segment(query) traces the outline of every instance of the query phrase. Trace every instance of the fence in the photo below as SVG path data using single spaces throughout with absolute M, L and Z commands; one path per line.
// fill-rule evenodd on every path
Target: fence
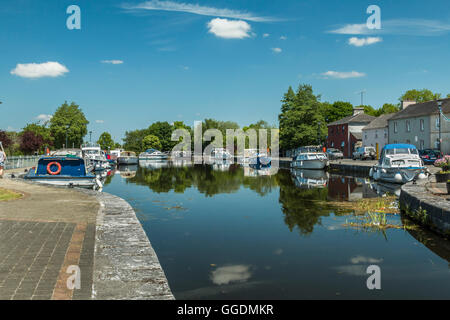
M 36 166 L 37 162 L 41 156 L 14 156 L 10 157 L 7 157 L 7 159 L 5 163 L 5 168 L 6 170 L 10 169 L 25 168 L 29 167 Z

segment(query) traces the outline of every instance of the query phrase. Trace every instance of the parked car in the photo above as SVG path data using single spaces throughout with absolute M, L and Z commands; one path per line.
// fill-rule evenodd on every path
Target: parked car
M 375 160 L 376 158 L 376 151 L 374 147 L 358 147 L 352 156 L 353 160 L 359 159 L 361 160 L 370 159 Z
M 419 155 L 422 160 L 425 164 L 434 164 L 434 162 L 439 158 L 437 157 L 441 155 L 440 154 L 431 149 L 426 149 L 422 150 L 419 150 Z
M 342 151 L 339 150 L 334 148 L 331 148 L 327 149 L 326 153 L 329 159 L 330 160 L 343 159 L 344 157 Z

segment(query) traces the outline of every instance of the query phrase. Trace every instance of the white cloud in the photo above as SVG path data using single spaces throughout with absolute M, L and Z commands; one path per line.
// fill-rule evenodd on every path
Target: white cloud
M 95 122 L 99 124 L 103 124 L 104 122 L 104 120 L 95 120 Z
M 264 33 L 263 36 L 263 38 L 266 38 L 270 36 L 270 34 L 268 33 Z
M 355 34 L 353 35 L 365 34 L 369 33 L 371 30 L 367 28 L 367 24 L 348 24 L 346 25 L 341 27 L 334 30 L 329 31 L 330 33 L 341 34 Z
M 242 20 L 232 20 L 217 18 L 211 20 L 208 24 L 209 32 L 212 33 L 218 37 L 229 39 L 241 39 L 245 38 L 250 37 L 251 26 L 246 22 Z
M 280 48 L 271 48 L 271 49 L 274 53 L 278 53 L 277 54 L 282 52 L 282 49 Z
M 355 35 L 378 34 L 385 34 L 431 36 L 438 36 L 450 32 L 450 23 L 436 20 L 422 19 L 412 19 L 405 18 L 401 19 L 383 20 L 382 23 L 381 29 L 369 29 L 365 23 L 359 24 L 350 24 L 344 25 L 333 30 L 327 31 L 330 33 Z
M 133 10 L 149 10 L 170 11 L 183 12 L 200 15 L 208 16 L 212 16 L 245 20 L 259 22 L 275 21 L 279 20 L 269 17 L 256 16 L 251 13 L 234 10 L 223 8 L 224 9 L 204 6 L 197 4 L 182 3 L 170 1 L 150 0 L 136 5 L 132 5 L 126 4 L 122 6 L 124 9 Z
M 287 37 L 286 36 L 282 36 L 281 35 L 280 40 L 287 40 Z
M 383 259 L 381 258 L 377 259 L 377 258 L 361 256 L 360 255 L 351 258 L 350 261 L 353 264 L 362 264 L 360 263 L 367 264 L 377 264 L 383 262 Z
M 328 71 L 327 72 L 320 74 L 326 78 L 346 79 L 351 78 L 357 78 L 366 76 L 366 74 L 364 73 L 359 72 L 355 71 L 348 72 Z
M 63 75 L 69 71 L 65 66 L 57 62 L 46 62 L 44 63 L 39 63 L 17 64 L 16 67 L 10 73 L 21 77 L 34 79 L 44 77 L 57 77 Z
M 50 121 L 49 120 L 54 116 L 46 114 L 45 114 L 41 114 L 39 115 L 34 119 L 44 122 Z
M 102 60 L 101 63 L 110 64 L 116 65 L 121 64 L 123 64 L 123 61 L 121 60 Z
M 364 38 L 352 37 L 348 40 L 348 44 L 351 45 L 358 47 L 365 46 L 377 43 L 382 41 L 382 38 L 380 37 L 368 37 Z

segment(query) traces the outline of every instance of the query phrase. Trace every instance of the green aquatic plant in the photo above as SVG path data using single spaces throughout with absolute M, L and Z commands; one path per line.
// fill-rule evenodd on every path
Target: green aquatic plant
M 344 226 L 358 228 L 356 229 L 361 229 L 366 231 L 375 230 L 398 229 L 414 229 L 415 226 L 405 224 L 401 225 L 389 223 L 387 218 L 387 214 L 382 212 L 375 212 L 369 211 L 363 216 L 356 216 L 356 220 L 350 222 L 346 221 L 346 225 L 345 223 Z

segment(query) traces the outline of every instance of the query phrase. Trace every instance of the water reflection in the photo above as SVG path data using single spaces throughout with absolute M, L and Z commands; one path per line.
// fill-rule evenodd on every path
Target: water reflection
M 389 242 L 382 235 L 357 232 L 345 226 L 349 214 L 353 216 L 354 210 L 337 208 L 335 202 L 379 196 L 394 189 L 360 178 L 340 176 L 323 172 L 308 172 L 283 170 L 268 172 L 234 164 L 226 164 L 221 167 L 188 163 L 169 163 L 162 165 L 143 165 L 137 168 L 118 168 L 120 173 L 126 173 L 126 178 L 106 176 L 105 191 L 124 197 L 139 213 L 139 218 L 157 253 L 176 298 L 197 299 L 269 299 L 336 298 L 336 292 L 342 293 L 342 297 L 372 299 L 374 292 L 366 289 L 367 265 L 381 264 L 392 290 L 383 290 L 377 297 L 388 298 L 423 297 L 424 288 L 439 287 L 440 291 L 426 290 L 427 297 L 450 297 L 450 288 L 441 284 L 448 279 L 448 262 L 450 258 L 450 245 L 418 230 L 388 229 Z M 187 210 L 177 210 L 175 216 L 170 209 L 182 207 Z M 400 215 L 390 217 L 401 224 Z
M 136 175 L 138 169 L 138 165 L 119 165 L 117 168 L 116 173 L 120 174 L 120 176 L 127 179 L 134 178 Z
M 245 282 L 250 279 L 252 274 L 250 270 L 250 265 L 231 265 L 229 266 L 220 267 L 215 270 L 211 272 L 211 279 L 214 284 L 219 285 L 227 285 L 231 283 L 241 282 Z
M 327 186 L 329 176 L 327 172 L 322 170 L 309 170 L 295 169 L 291 169 L 292 177 L 293 175 L 295 185 L 300 188 L 310 189 L 311 188 L 323 188 Z

